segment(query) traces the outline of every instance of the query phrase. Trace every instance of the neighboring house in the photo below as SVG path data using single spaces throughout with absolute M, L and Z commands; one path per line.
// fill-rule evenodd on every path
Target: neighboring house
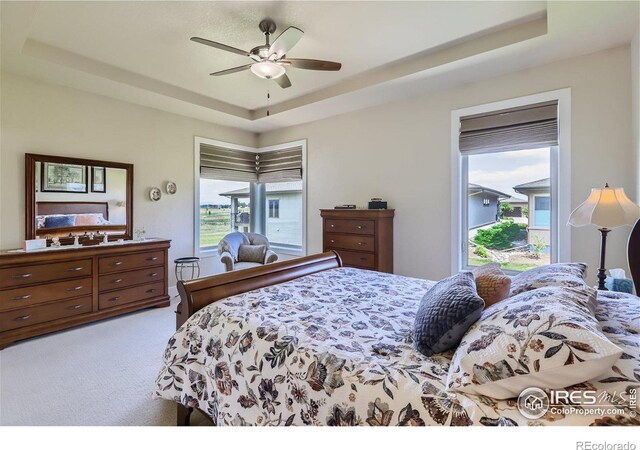
M 502 198 L 508 198 L 509 195 L 499 191 L 472 183 L 469 183 L 468 193 L 469 197 L 468 206 L 468 225 L 469 229 L 473 229 L 494 223 L 499 222 L 499 203 Z
M 539 236 L 547 245 L 551 245 L 550 238 L 551 209 L 550 186 L 550 177 L 522 184 L 512 187 L 516 192 L 527 196 L 529 213 L 528 222 L 528 240 L 529 244 L 536 243 L 535 236 Z
M 302 246 L 301 226 L 302 208 L 302 197 L 301 182 L 280 182 L 282 183 L 266 184 L 266 199 L 267 205 L 266 234 L 271 243 L 289 246 Z M 239 212 L 238 204 L 243 202 L 248 203 L 249 195 L 249 187 L 218 194 L 231 199 L 231 230 L 245 232 L 249 231 L 250 212 Z
M 500 202 L 502 204 L 508 203 L 513 207 L 512 211 L 505 212 L 502 216 L 504 218 L 512 218 L 517 223 L 527 223 L 527 215 L 526 211 L 528 210 L 528 199 L 524 198 L 510 197 L 505 199 L 501 199 Z

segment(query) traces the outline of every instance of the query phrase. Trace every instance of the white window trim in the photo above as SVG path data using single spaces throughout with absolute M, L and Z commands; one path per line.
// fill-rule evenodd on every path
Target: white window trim
M 300 250 L 291 249 L 272 245 L 271 249 L 279 253 L 297 256 L 302 256 L 306 255 L 307 243 L 306 222 L 307 218 L 307 179 L 306 175 L 307 161 L 307 139 L 258 148 L 240 145 L 197 136 L 194 136 L 194 209 L 193 213 L 194 221 L 193 225 L 194 231 L 193 255 L 203 258 L 218 257 L 218 250 L 216 246 L 205 249 L 201 249 L 199 244 L 200 242 L 199 212 L 200 208 L 200 148 L 201 144 L 205 144 L 217 146 L 235 150 L 249 151 L 257 153 L 300 146 L 302 149 L 302 178 L 303 184 L 302 207 L 302 245 Z
M 467 159 L 462 157 L 459 150 L 459 133 L 461 117 L 548 101 L 558 100 L 559 146 L 551 148 L 551 179 L 557 182 L 551 184 L 551 199 L 558 207 L 552 209 L 551 217 L 553 233 L 551 234 L 552 258 L 559 262 L 567 262 L 571 260 L 571 231 L 567 224 L 571 209 L 571 88 L 557 90 L 496 102 L 454 110 L 451 114 L 451 185 L 452 199 L 451 220 L 452 224 L 451 267 L 452 275 L 468 268 L 463 260 L 466 243 L 462 241 L 465 234 L 463 230 L 467 223 L 466 200 L 462 198 L 463 193 L 461 186 L 468 183 Z

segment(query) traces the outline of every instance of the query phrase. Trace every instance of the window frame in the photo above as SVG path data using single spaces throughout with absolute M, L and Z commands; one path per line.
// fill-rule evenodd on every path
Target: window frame
M 252 147 L 225 142 L 198 136 L 194 136 L 194 197 L 193 204 L 194 208 L 193 213 L 194 220 L 193 229 L 193 255 L 203 258 L 218 257 L 218 246 L 207 247 L 203 248 L 200 247 L 200 218 L 199 214 L 200 206 L 200 144 L 206 144 L 213 145 L 235 150 L 247 151 L 259 153 L 296 147 L 301 147 L 302 151 L 302 208 L 301 212 L 302 244 L 300 248 L 296 248 L 285 246 L 271 245 L 271 249 L 278 253 L 296 256 L 306 256 L 307 246 L 307 146 L 307 139 L 288 142 L 265 147 Z M 268 216 L 268 209 L 265 214 Z
M 267 218 L 275 219 L 279 219 L 279 205 L 280 199 L 268 199 L 267 197 L 268 207 L 268 213 Z
M 468 174 L 468 156 L 459 154 L 459 134 L 461 117 L 554 100 L 558 100 L 559 145 L 550 149 L 551 209 L 551 262 L 566 262 L 571 260 L 571 231 L 567 225 L 571 209 L 571 88 L 566 88 L 553 91 L 536 94 L 454 110 L 451 113 L 451 185 L 452 199 L 451 220 L 452 230 L 451 243 L 451 274 L 473 269 L 467 264 L 468 258 L 468 208 L 467 204 Z M 506 271 L 513 274 L 518 272 Z
M 532 194 L 533 200 L 533 213 L 530 213 L 532 219 L 533 227 L 536 229 L 546 229 L 546 227 L 541 225 L 536 225 L 536 213 L 537 215 L 536 200 L 538 198 L 549 198 L 550 204 L 550 213 L 553 209 L 553 201 L 552 203 L 553 197 L 549 194 Z M 550 218 L 550 224 L 548 228 L 550 229 L 553 223 Z

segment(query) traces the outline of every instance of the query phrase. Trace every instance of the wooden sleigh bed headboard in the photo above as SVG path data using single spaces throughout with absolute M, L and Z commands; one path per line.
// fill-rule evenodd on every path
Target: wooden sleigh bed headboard
M 216 301 L 235 295 L 264 287 L 286 282 L 297 278 L 333 268 L 342 267 L 342 260 L 338 254 L 333 251 L 243 270 L 235 271 L 189 281 L 178 281 L 178 289 L 181 299 L 177 312 L 177 329 L 192 315 L 199 310 Z

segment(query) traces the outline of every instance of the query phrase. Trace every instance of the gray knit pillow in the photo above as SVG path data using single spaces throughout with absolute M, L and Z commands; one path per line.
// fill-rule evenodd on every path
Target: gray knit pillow
M 264 263 L 264 261 L 266 250 L 266 245 L 240 245 L 238 252 L 238 261 L 243 262 L 249 262 Z
M 427 357 L 456 347 L 468 329 L 481 315 L 485 305 L 483 299 L 477 294 L 474 278 L 470 272 L 458 274 L 440 281 L 424 295 L 415 317 L 413 338 L 418 350 Z

